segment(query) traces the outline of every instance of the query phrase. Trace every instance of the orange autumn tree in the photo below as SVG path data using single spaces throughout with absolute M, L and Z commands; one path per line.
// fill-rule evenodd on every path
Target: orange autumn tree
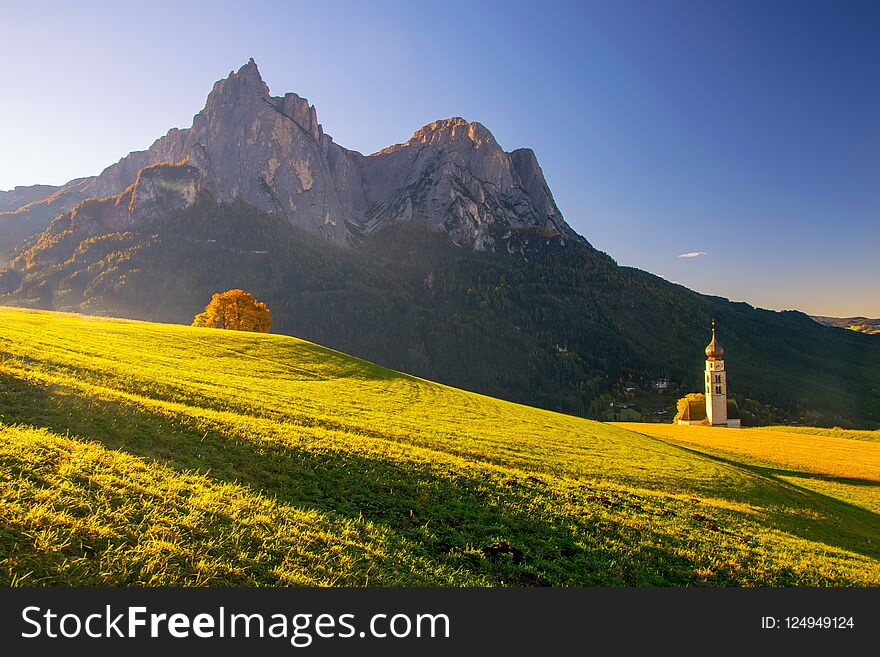
M 256 300 L 251 294 L 239 289 L 235 289 L 220 293 L 215 293 L 203 312 L 195 316 L 192 326 L 256 332 L 268 333 L 272 323 L 270 312 L 266 304 Z

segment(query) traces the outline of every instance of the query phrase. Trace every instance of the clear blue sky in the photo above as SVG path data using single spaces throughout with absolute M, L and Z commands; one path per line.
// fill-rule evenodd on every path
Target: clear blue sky
M 751 1 L 535 2 L 235 2 L 4 2 L 0 10 L 0 55 L 4 64 L 0 95 L 0 190 L 19 184 L 54 183 L 96 173 L 132 150 L 143 149 L 172 126 L 188 127 L 215 81 L 254 57 L 274 95 L 294 90 L 314 102 L 324 129 L 342 145 L 367 153 L 408 138 L 419 126 L 438 118 L 457 115 L 484 123 L 507 150 L 533 147 L 568 223 L 620 263 L 640 267 L 697 290 L 776 309 L 794 308 L 820 314 L 880 316 L 880 1 Z

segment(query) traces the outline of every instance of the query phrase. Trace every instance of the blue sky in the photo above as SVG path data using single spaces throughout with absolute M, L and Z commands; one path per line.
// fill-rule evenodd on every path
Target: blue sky
M 0 12 L 0 55 L 5 64 L 0 93 L 0 189 L 40 182 L 58 184 L 78 176 L 93 175 L 132 150 L 143 149 L 172 126 L 188 127 L 215 81 L 254 57 L 274 95 L 294 90 L 316 104 L 323 127 L 339 144 L 367 153 L 408 138 L 419 126 L 441 117 L 460 116 L 486 124 L 504 148 L 533 147 L 563 213 L 573 227 L 622 264 L 640 267 L 692 288 L 773 309 L 795 308 L 820 314 L 880 316 L 880 2 L 809 1 L 477 2 L 179 2 L 5 3 Z

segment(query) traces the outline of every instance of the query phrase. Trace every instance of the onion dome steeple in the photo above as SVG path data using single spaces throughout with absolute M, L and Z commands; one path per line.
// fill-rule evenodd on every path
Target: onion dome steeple
M 724 350 L 720 343 L 717 341 L 715 331 L 715 321 L 713 318 L 712 325 L 712 339 L 705 351 L 707 358 L 711 360 L 722 359 L 724 355 Z

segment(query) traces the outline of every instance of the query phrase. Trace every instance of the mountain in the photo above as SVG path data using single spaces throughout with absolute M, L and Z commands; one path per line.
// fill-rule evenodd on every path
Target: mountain
M 504 152 L 483 126 L 454 118 L 429 124 L 406 142 L 366 156 L 338 147 L 322 130 L 313 107 L 295 94 L 272 98 L 252 61 L 239 71 L 217 83 L 190 129 L 170 131 L 147 151 L 133 153 L 94 178 L 76 181 L 0 220 L 40 223 L 55 208 L 69 207 L 52 218 L 42 232 L 19 245 L 8 269 L 0 271 L 0 303 L 188 324 L 216 291 L 243 287 L 271 306 L 275 330 L 309 339 L 398 370 L 502 398 L 589 417 L 613 419 L 621 406 L 645 418 L 663 418 L 679 393 L 702 389 L 703 352 L 713 317 L 728 353 L 731 394 L 739 401 L 746 423 L 791 422 L 859 427 L 880 426 L 880 338 L 822 326 L 800 312 L 777 313 L 694 292 L 637 269 L 621 267 L 572 231 L 559 213 L 532 151 Z M 666 392 L 653 392 L 652 380 L 670 379 Z
M 880 334 L 880 319 L 872 319 L 860 316 L 841 318 L 822 316 L 810 316 L 816 321 L 824 325 L 836 327 L 869 334 Z
M 283 217 L 292 224 L 342 244 L 359 239 L 394 222 L 416 220 L 447 234 L 458 243 L 478 249 L 493 248 L 490 227 L 540 227 L 576 240 L 582 240 L 561 217 L 533 151 L 524 148 L 507 154 L 483 125 L 457 118 L 436 121 L 417 131 L 411 139 L 368 156 L 336 145 L 318 122 L 316 108 L 295 93 L 272 97 L 253 60 L 214 85 L 203 110 L 194 117 L 192 128 L 171 130 L 146 150 L 130 154 L 95 177 L 73 181 L 46 197 L 0 216 L 0 233 L 10 225 L 29 226 L 31 236 L 45 229 L 51 217 L 76 208 L 83 200 L 119 196 L 135 183 L 142 168 L 161 164 L 173 178 L 171 164 L 190 167 L 197 185 L 222 203 L 242 201 L 262 211 Z
M 15 211 L 39 202 L 54 194 L 60 188 L 49 185 L 34 185 L 32 186 L 17 186 L 13 190 L 5 191 L 0 190 L 0 265 L 6 264 L 12 248 L 18 243 L 31 236 L 42 227 L 55 215 L 54 211 L 44 212 L 35 209 L 31 212 L 21 212 L 14 215 Z
M 34 185 L 30 186 L 17 186 L 13 190 L 7 191 L 0 190 L 0 212 L 6 212 L 13 211 L 31 203 L 41 200 L 51 195 L 58 190 L 58 187 L 49 185 Z

